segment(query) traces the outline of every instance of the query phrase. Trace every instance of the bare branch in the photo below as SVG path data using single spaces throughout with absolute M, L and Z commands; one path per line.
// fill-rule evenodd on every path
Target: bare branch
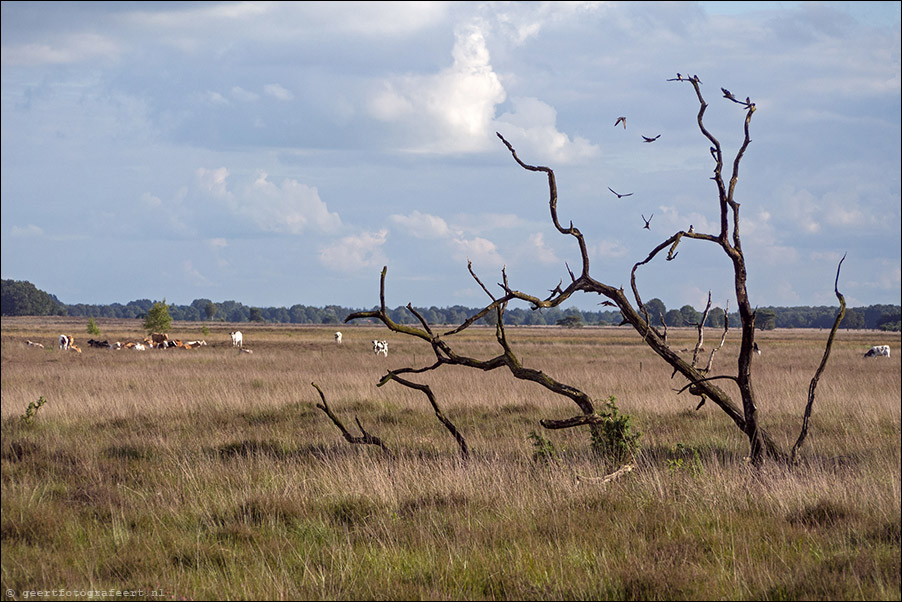
M 616 480 L 625 475 L 630 473 L 635 467 L 631 464 L 626 464 L 612 473 L 601 477 L 587 477 L 576 474 L 577 485 L 583 482 L 594 482 L 604 484 Z
M 454 437 L 460 449 L 461 456 L 464 460 L 468 459 L 470 454 L 468 446 L 463 436 L 456 427 L 444 414 L 439 407 L 434 394 L 429 386 L 404 379 L 394 372 L 390 372 L 380 383 L 380 386 L 390 380 L 394 381 L 406 387 L 423 392 L 427 396 L 437 418 Z
M 729 300 L 727 300 L 726 307 L 724 314 L 724 327 L 719 344 L 712 349 L 706 366 L 703 373 L 708 374 L 712 370 L 714 357 L 715 355 L 724 345 L 729 326 Z
M 711 307 L 711 291 L 709 290 L 708 298 L 706 307 L 700 320 L 696 325 L 698 333 L 696 345 L 694 349 L 691 365 L 696 368 L 699 351 L 703 350 L 704 330 L 704 326 Z
M 835 294 L 839 301 L 840 305 L 840 309 L 828 338 L 822 360 L 809 386 L 808 400 L 804 414 L 801 432 L 791 452 L 791 461 L 794 465 L 798 460 L 798 452 L 806 439 L 811 415 L 815 398 L 815 392 L 819 379 L 825 368 L 831 352 L 834 339 L 840 324 L 846 313 L 846 305 L 844 297 L 838 290 L 838 281 L 842 264 L 845 259 L 845 254 L 838 265 L 835 283 Z
M 341 432 L 344 439 L 353 444 L 366 444 L 375 445 L 381 448 L 390 455 L 390 451 L 379 437 L 371 435 L 364 430 L 358 418 L 355 415 L 355 420 L 363 436 L 358 437 L 351 434 L 344 426 L 340 419 L 333 413 L 329 407 L 324 394 L 320 387 L 314 382 L 310 383 L 317 391 L 321 399 L 321 403 L 316 406 L 325 413 Z

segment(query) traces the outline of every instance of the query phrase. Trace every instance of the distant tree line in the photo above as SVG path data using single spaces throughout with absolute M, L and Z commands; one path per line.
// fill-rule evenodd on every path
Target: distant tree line
M 213 303 L 210 299 L 196 299 L 189 305 L 167 305 L 172 320 L 216 322 L 257 322 L 303 324 L 341 324 L 348 315 L 366 308 L 349 308 L 333 305 L 318 307 L 297 304 L 290 307 L 252 307 L 232 300 Z M 115 303 L 107 305 L 65 304 L 26 281 L 2 280 L 2 316 L 70 316 L 74 317 L 146 319 L 156 302 L 148 299 L 139 299 L 125 304 Z M 575 308 L 533 310 L 526 308 L 509 308 L 504 315 L 506 325 L 553 325 L 572 328 L 587 325 L 620 325 L 621 317 L 618 311 L 586 311 Z M 757 325 L 759 329 L 788 328 L 831 328 L 838 309 L 829 306 L 803 307 L 763 307 L 757 309 Z M 848 309 L 841 329 L 874 329 L 898 331 L 902 328 L 902 305 L 873 305 Z M 654 325 L 665 324 L 669 327 L 692 326 L 698 323 L 702 313 L 689 305 L 669 310 L 660 299 L 653 299 L 644 304 Z M 430 324 L 459 324 L 478 310 L 456 304 L 451 307 L 416 308 Z M 418 322 L 406 307 L 400 306 L 389 311 L 390 319 L 407 324 Z M 725 314 L 723 308 L 713 307 L 709 313 L 705 326 L 719 328 L 723 326 Z M 731 325 L 739 325 L 738 315 L 732 313 L 728 316 Z

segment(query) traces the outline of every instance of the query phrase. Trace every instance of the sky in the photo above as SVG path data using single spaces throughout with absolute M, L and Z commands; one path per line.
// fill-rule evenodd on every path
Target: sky
M 543 298 L 580 266 L 578 248 L 551 226 L 546 176 L 519 168 L 495 133 L 503 134 L 524 162 L 554 169 L 561 224 L 573 223 L 586 236 L 593 279 L 629 290 L 631 269 L 656 246 L 681 229 L 714 234 L 720 219 L 709 144 L 697 128 L 698 100 L 689 83 L 666 81 L 678 73 L 698 75 L 706 104 L 705 125 L 722 145 L 729 167 L 743 139 L 744 108 L 723 98 L 722 87 L 757 104 L 735 191 L 752 306 L 838 305 L 834 292 L 837 265 L 846 256 L 838 286 L 850 307 L 900 303 L 900 145 L 900 2 L 8 2 L 2 2 L 1 265 L 2 279 L 27 280 L 65 303 L 109 304 L 148 299 L 186 305 L 196 299 L 231 300 L 258 307 L 325 306 L 368 308 L 378 305 L 380 272 L 385 265 L 387 305 L 480 307 L 491 300 L 467 270 L 467 262 L 495 296 L 504 269 L 512 288 Z M 659 257 L 637 271 L 642 300 L 659 298 L 669 307 L 704 307 L 710 290 L 714 306 L 736 308 L 730 262 L 721 250 L 709 242 L 684 240 L 674 261 Z M 603 310 L 597 295 L 575 295 L 564 306 Z

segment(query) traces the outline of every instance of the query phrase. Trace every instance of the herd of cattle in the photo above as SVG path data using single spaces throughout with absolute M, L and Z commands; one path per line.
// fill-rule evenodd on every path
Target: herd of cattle
M 184 342 L 178 339 L 170 339 L 168 333 L 154 333 L 139 342 L 129 342 L 125 343 L 117 342 L 111 343 L 107 340 L 99 341 L 91 339 L 86 342 L 91 348 L 110 349 L 114 350 L 129 349 L 140 351 L 144 351 L 148 349 L 167 349 L 171 348 L 194 349 L 208 344 L 203 340 L 190 341 Z M 71 335 L 61 334 L 59 338 L 59 350 L 81 353 L 81 349 L 76 345 L 74 339 Z M 243 334 L 239 331 L 230 332 L 231 345 L 246 353 L 252 353 L 252 351 L 243 347 Z M 388 354 L 388 341 L 373 340 L 373 350 L 376 355 L 381 354 L 386 358 Z M 342 332 L 336 332 L 334 336 L 336 344 L 342 344 Z M 27 340 L 26 345 L 39 348 L 44 348 L 43 344 Z
M 118 349 L 133 349 L 139 351 L 143 351 L 149 348 L 162 349 L 173 348 L 194 349 L 208 344 L 203 340 L 190 341 L 184 342 L 178 339 L 170 339 L 167 333 L 153 333 L 141 342 L 128 342 L 128 343 L 88 340 L 88 345 L 95 348 Z M 864 355 L 865 358 L 876 357 L 891 357 L 890 345 L 879 345 L 871 347 Z M 70 335 L 60 334 L 59 339 L 59 350 L 69 350 L 81 353 L 81 349 L 74 343 L 74 338 Z M 388 354 L 388 342 L 383 340 L 372 340 L 374 355 L 382 354 L 386 358 Z M 243 334 L 239 331 L 230 332 L 231 344 L 242 351 L 252 353 L 243 347 Z M 334 339 L 336 344 L 342 344 L 342 332 L 335 332 Z M 27 340 L 26 345 L 40 348 L 44 348 L 43 344 Z M 755 351 L 759 353 L 757 345 Z
M 188 341 L 184 342 L 178 339 L 170 339 L 167 333 L 154 333 L 139 342 L 118 342 L 111 343 L 107 340 L 99 341 L 91 338 L 87 342 L 88 346 L 93 348 L 119 350 L 124 349 L 130 349 L 138 351 L 144 351 L 149 348 L 154 349 L 178 348 L 193 349 L 208 345 L 204 340 Z M 59 338 L 59 350 L 81 352 L 81 348 L 76 345 L 74 339 L 71 335 L 61 334 Z M 25 344 L 32 346 L 43 348 L 42 344 L 29 341 Z

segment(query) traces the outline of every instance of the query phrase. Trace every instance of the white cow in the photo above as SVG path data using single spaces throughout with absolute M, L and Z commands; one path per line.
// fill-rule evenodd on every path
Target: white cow
M 334 334 L 336 344 L 341 344 L 342 342 L 342 333 L 340 332 L 336 332 L 335 335 Z
M 890 345 L 878 345 L 880 346 L 875 346 L 868 350 L 864 355 L 864 357 L 891 357 Z
M 388 354 L 388 346 L 387 341 L 383 341 L 373 340 L 373 350 L 375 355 L 382 353 L 386 358 Z
M 40 343 L 33 342 L 29 340 L 26 341 L 27 346 L 30 346 L 39 348 L 43 349 L 44 345 Z
M 241 348 L 243 345 L 243 337 L 241 331 L 235 331 L 230 333 L 232 344 L 233 347 L 237 347 Z

